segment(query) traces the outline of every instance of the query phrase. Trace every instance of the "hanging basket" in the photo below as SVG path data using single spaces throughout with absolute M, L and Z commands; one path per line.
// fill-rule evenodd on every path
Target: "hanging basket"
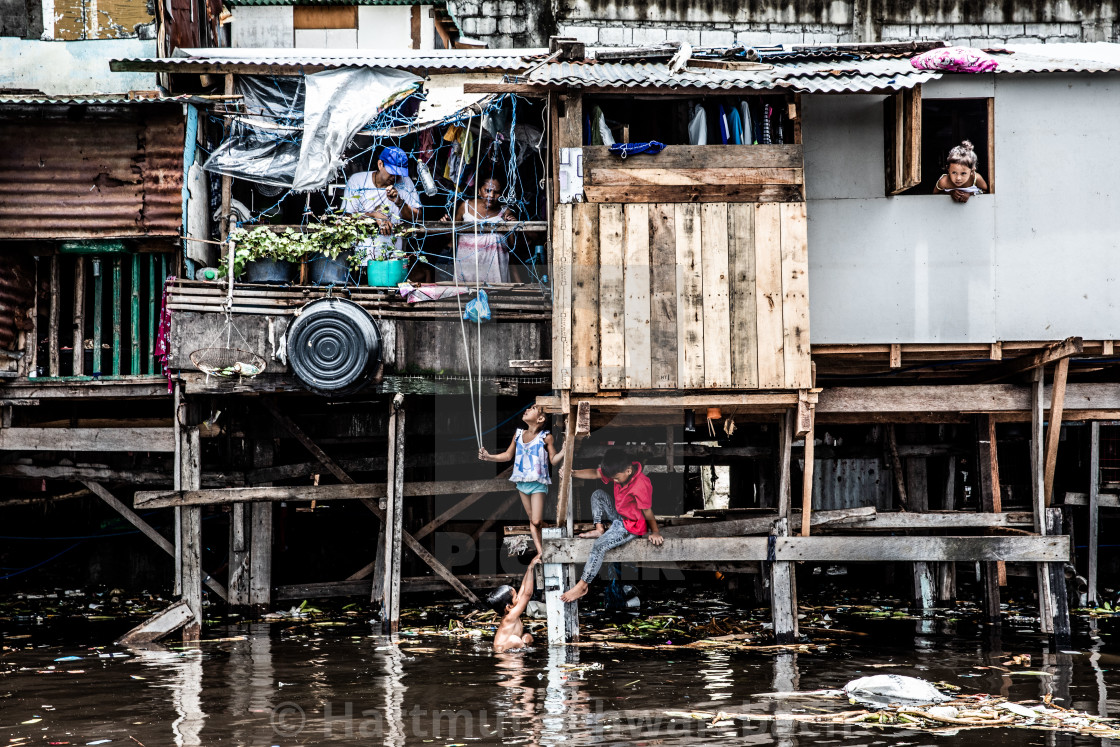
M 236 379 L 253 378 L 264 371 L 266 364 L 266 360 L 255 353 L 239 349 L 214 347 L 196 350 L 189 355 L 190 359 L 198 369 L 208 376 L 213 376 L 232 380 Z

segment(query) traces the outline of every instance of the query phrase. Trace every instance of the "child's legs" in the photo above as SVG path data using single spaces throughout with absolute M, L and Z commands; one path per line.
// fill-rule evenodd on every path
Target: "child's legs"
M 591 499 L 593 522 L 596 524 L 601 524 L 605 527 L 609 526 L 620 519 L 615 506 L 613 494 L 603 489 L 598 489 L 592 494 Z
M 609 528 L 598 538 L 594 542 L 591 549 L 581 577 L 584 582 L 590 584 L 598 574 L 604 559 L 605 553 L 609 550 L 627 543 L 637 536 L 626 530 L 621 520 L 616 519 L 611 523 Z
M 530 523 L 530 532 L 538 554 L 542 553 L 543 549 L 542 540 L 542 528 L 545 493 L 536 493 L 528 494 L 520 492 L 520 498 Z

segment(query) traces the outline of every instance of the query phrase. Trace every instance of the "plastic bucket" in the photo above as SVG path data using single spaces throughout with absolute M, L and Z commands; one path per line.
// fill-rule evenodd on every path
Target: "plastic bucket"
M 341 254 L 333 260 L 321 254 L 314 254 L 309 262 L 310 277 L 309 282 L 315 285 L 348 285 L 350 280 L 349 265 L 348 261 L 349 255 Z
M 367 285 L 372 286 L 382 287 L 395 286 L 404 281 L 407 275 L 408 267 L 406 260 L 382 260 L 380 261 L 368 261 L 367 266 Z
M 249 283 L 262 283 L 283 284 L 292 282 L 297 274 L 297 265 L 287 261 L 264 259 L 259 259 L 246 263 L 246 278 Z

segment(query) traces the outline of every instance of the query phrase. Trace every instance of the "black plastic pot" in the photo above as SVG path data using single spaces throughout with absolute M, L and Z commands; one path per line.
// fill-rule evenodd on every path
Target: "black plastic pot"
M 246 264 L 246 281 L 252 283 L 284 284 L 293 282 L 298 274 L 298 265 L 291 262 L 281 260 L 260 259 L 251 261 Z
M 376 372 L 381 359 L 381 337 L 378 327 L 368 312 L 357 304 L 341 298 L 324 298 L 307 304 L 289 327 L 287 352 L 289 363 L 295 375 L 308 390 L 324 396 L 340 396 L 352 393 L 362 388 Z

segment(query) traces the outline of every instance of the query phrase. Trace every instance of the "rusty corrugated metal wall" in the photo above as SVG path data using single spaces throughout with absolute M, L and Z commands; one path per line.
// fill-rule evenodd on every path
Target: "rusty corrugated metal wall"
M 32 325 L 30 319 L 34 298 L 34 259 L 23 252 L 0 252 L 0 350 L 16 351 L 19 332 L 23 330 L 30 330 Z M 4 370 L 8 362 L 0 357 L 0 370 Z
M 69 107 L 70 116 L 6 119 L 0 110 L 0 239 L 84 239 L 179 235 L 181 227 L 181 205 L 184 117 L 179 105 L 119 106 L 95 116 L 84 116 L 84 106 Z

